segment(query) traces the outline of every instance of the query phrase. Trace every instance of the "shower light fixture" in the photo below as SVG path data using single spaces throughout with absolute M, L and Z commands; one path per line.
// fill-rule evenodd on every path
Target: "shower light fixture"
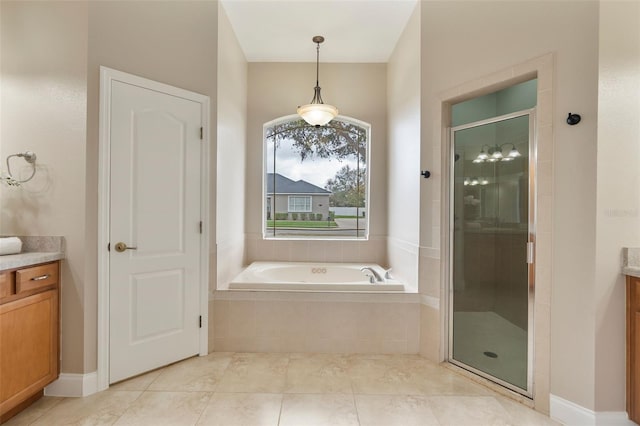
M 479 154 L 473 161 L 473 163 L 481 163 L 488 160 L 489 159 L 489 155 L 484 151 L 484 147 L 483 145 Z
M 463 181 L 463 185 L 466 186 L 475 186 L 479 185 L 483 186 L 489 184 L 489 180 L 487 178 L 481 177 L 480 178 L 476 177 L 465 177 Z
M 473 163 L 493 162 L 502 161 L 511 161 L 516 158 L 521 156 L 514 143 L 506 143 L 501 145 L 497 145 L 497 144 L 493 146 L 483 145 L 480 152 L 477 157 L 473 161 Z M 506 145 L 510 145 L 513 147 L 506 156 L 503 154 L 502 150 Z M 485 152 L 485 146 L 488 149 Z
M 319 85 L 319 53 L 320 43 L 324 42 L 324 37 L 320 36 L 316 36 L 311 40 L 317 44 L 316 80 L 316 85 L 314 88 L 314 95 L 310 104 L 297 107 L 297 113 L 309 124 L 317 127 L 325 125 L 338 115 L 338 109 L 334 106 L 324 103 L 321 96 L 321 89 Z
M 508 155 L 508 158 L 513 158 L 511 159 L 522 156 L 521 155 L 517 149 L 516 149 L 515 145 L 512 144 L 513 146 Z

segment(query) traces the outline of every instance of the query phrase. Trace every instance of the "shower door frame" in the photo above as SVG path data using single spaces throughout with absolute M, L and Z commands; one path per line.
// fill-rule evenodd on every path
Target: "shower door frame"
M 536 122 L 536 108 L 527 109 L 449 128 L 447 144 L 448 154 L 448 203 L 449 207 L 448 222 L 449 227 L 448 244 L 448 264 L 446 282 L 448 288 L 446 292 L 447 298 L 447 337 L 445 359 L 450 363 L 473 373 L 529 398 L 533 399 L 534 389 L 533 376 L 534 354 L 534 320 L 536 237 L 537 185 L 536 179 L 537 145 L 535 128 Z M 454 258 L 454 231 L 455 226 L 454 215 L 455 199 L 454 195 L 455 185 L 455 151 L 454 136 L 455 132 L 513 119 L 524 116 L 528 116 L 529 132 L 528 205 L 528 234 L 527 251 L 528 289 L 527 342 L 527 390 L 523 389 L 464 363 L 453 359 L 453 315 L 454 289 L 453 280 Z

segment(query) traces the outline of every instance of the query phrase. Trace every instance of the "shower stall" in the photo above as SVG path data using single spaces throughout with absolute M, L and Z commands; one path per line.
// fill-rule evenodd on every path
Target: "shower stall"
M 458 125 L 451 128 L 450 231 L 449 312 L 448 361 L 473 372 L 521 394 L 532 398 L 533 325 L 535 216 L 535 107 L 521 110 Z

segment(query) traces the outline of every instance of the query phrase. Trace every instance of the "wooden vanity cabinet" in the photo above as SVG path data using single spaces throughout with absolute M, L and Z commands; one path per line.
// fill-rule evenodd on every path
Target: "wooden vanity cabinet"
M 627 287 L 626 298 L 626 345 L 627 349 L 626 353 L 627 401 L 627 412 L 630 420 L 640 424 L 640 278 L 632 276 L 626 276 Z
M 59 261 L 0 272 L 0 423 L 4 422 L 42 396 L 44 387 L 57 379 L 59 372 Z

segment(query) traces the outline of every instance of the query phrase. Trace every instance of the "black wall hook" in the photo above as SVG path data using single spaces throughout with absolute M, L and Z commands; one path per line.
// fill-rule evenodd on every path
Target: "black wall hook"
M 429 171 L 425 170 L 420 172 L 422 173 L 421 174 L 424 179 L 425 177 L 425 179 L 430 177 L 431 175 L 431 173 Z
M 570 111 L 566 120 L 567 124 L 571 125 L 575 125 L 579 123 L 581 120 L 581 116 L 578 114 L 572 114 Z

